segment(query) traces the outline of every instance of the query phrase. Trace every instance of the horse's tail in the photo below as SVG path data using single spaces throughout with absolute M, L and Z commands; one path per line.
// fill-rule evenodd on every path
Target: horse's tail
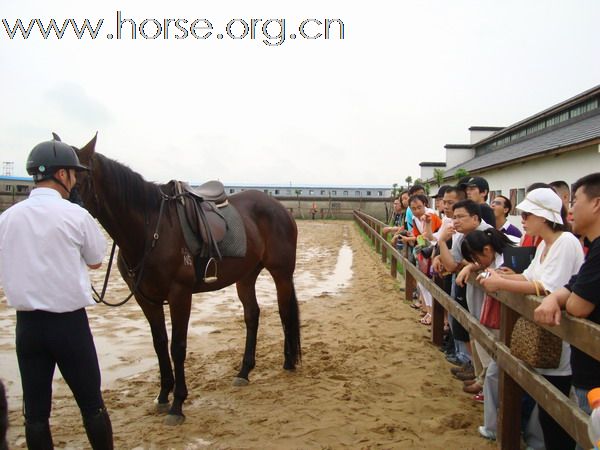
M 288 347 L 290 359 L 295 365 L 301 362 L 301 346 L 300 323 L 300 313 L 294 285 L 292 280 L 291 297 L 289 307 L 290 315 L 288 323 L 289 327 L 288 333 L 286 333 L 289 340 Z

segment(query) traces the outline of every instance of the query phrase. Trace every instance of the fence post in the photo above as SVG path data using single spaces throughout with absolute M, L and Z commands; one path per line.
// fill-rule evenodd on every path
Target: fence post
M 376 235 L 375 238 L 375 248 L 377 253 L 379 253 L 381 252 L 381 248 L 382 246 L 380 240 L 378 239 L 381 234 L 381 228 L 379 224 L 375 224 Z
M 382 245 L 381 254 L 382 255 L 381 259 L 383 263 L 387 263 L 387 246 L 383 245 Z
M 394 279 L 397 278 L 397 261 L 396 257 L 392 254 L 391 258 L 391 262 L 390 267 L 391 265 L 390 273 L 391 275 Z
M 520 433 L 514 430 L 520 430 L 521 424 L 521 409 L 524 392 L 520 385 L 513 380 L 500 366 L 499 368 L 499 389 L 498 402 L 499 406 L 498 417 L 498 432 L 499 448 L 504 449 L 516 449 L 520 448 Z M 501 321 L 500 338 L 503 343 L 509 347 L 512 330 L 516 321 L 519 317 L 519 314 L 504 304 L 501 304 Z
M 405 280 L 405 299 L 412 302 L 412 295 L 416 288 L 416 281 L 414 277 L 406 267 L 404 268 Z M 408 259 L 409 246 L 404 244 L 403 251 L 403 256 Z
M 442 305 L 441 305 L 434 296 L 433 300 L 432 315 L 432 342 L 437 346 L 441 346 L 443 343 L 443 330 L 444 326 L 445 310 Z M 443 277 L 434 276 L 433 280 L 439 287 L 443 289 L 444 283 Z

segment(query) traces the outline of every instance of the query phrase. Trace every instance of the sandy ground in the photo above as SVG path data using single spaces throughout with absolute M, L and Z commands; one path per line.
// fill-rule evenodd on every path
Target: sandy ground
M 431 342 L 428 328 L 417 323 L 417 313 L 401 300 L 400 283 L 392 279 L 374 251 L 367 245 L 352 222 L 303 222 L 299 222 L 299 240 L 296 288 L 301 307 L 303 363 L 293 374 L 282 370 L 283 336 L 275 302 L 274 286 L 269 275 L 261 275 L 257 291 L 261 310 L 256 366 L 247 387 L 233 387 L 231 381 L 241 360 L 245 333 L 241 307 L 232 286 L 216 293 L 194 295 L 186 368 L 189 396 L 184 406 L 187 421 L 177 428 L 163 425 L 163 417 L 154 411 L 153 399 L 158 392 L 158 371 L 148 326 L 134 301 L 120 308 L 96 307 L 87 308 L 102 367 L 104 398 L 112 418 L 116 449 L 335 449 L 339 448 L 432 449 L 470 449 L 495 448 L 476 434 L 482 419 L 482 407 L 461 391 L 462 383 L 450 376 L 449 365 Z M 10 415 L 9 448 L 25 448 L 18 373 L 14 351 L 14 312 L 0 299 L 0 376 L 8 386 Z M 51 423 L 56 448 L 89 448 L 76 404 L 57 372 Z M 109 301 L 119 301 L 128 291 L 116 274 L 109 287 Z M 98 286 L 104 273 L 96 271 L 93 276 Z

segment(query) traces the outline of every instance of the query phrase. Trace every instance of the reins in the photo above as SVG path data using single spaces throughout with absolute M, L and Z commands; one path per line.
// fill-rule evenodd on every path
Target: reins
M 115 307 L 121 306 L 128 302 L 135 293 L 142 299 L 152 304 L 156 305 L 160 302 L 153 301 L 144 296 L 139 289 L 140 284 L 142 279 L 146 260 L 148 256 L 155 247 L 159 239 L 159 229 L 164 210 L 164 206 L 167 201 L 176 199 L 178 196 L 168 196 L 159 189 L 161 196 L 161 202 L 157 221 L 150 245 L 146 247 L 145 251 L 139 264 L 133 268 L 129 267 L 123 255 L 119 255 L 127 271 L 128 277 L 134 279 L 133 288 L 127 298 L 115 304 L 107 302 L 104 298 L 106 293 L 109 278 L 116 247 L 116 243 L 113 239 L 113 243 L 106 273 L 102 289 L 100 295 L 92 284 L 91 286 L 93 293 L 92 299 L 97 303 L 102 303 L 108 306 Z M 95 199 L 98 201 L 95 189 L 93 191 Z M 91 185 L 93 188 L 93 181 Z

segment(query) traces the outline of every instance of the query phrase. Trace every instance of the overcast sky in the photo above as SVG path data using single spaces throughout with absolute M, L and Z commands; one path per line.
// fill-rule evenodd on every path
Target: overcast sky
M 219 179 L 225 182 L 387 185 L 420 175 L 419 161 L 445 161 L 444 144 L 469 143 L 469 126 L 507 126 L 600 83 L 600 2 L 596 0 L 534 1 L 449 0 L 372 2 L 304 0 L 289 5 L 279 1 L 198 2 L 188 1 L 104 1 L 89 5 L 80 1 L 4 1 L 1 15 L 11 29 L 19 18 L 27 28 L 31 19 L 39 18 L 45 26 L 52 17 L 62 26 L 64 19 L 74 18 L 80 27 L 87 18 L 95 28 L 100 19 L 104 20 L 96 40 L 87 35 L 79 41 L 70 26 L 61 40 L 52 35 L 46 41 L 35 24 L 28 39 L 9 39 L 5 25 L 0 23 L 0 93 L 0 161 L 14 161 L 14 175 L 23 175 L 28 150 L 55 131 L 68 143 L 80 147 L 98 131 L 97 150 L 130 166 L 149 180 L 163 182 L 174 178 L 196 182 Z M 344 25 L 344 40 L 340 39 L 338 25 L 332 24 L 329 38 L 305 39 L 298 29 L 304 19 L 340 19 Z M 171 22 L 168 38 L 144 39 L 138 28 L 145 19 L 154 19 L 161 23 L 170 18 L 187 28 L 188 38 Z M 225 29 L 231 19 L 259 19 L 254 38 L 231 39 Z M 266 39 L 261 28 L 266 19 L 285 19 L 285 40 L 276 46 L 282 39 Z M 194 19 L 208 19 L 214 30 L 206 39 L 195 39 L 188 30 Z M 117 12 L 137 23 L 137 39 L 131 39 L 131 23 L 123 23 L 121 39 L 116 39 Z M 315 36 L 324 29 L 313 20 L 304 27 L 305 36 Z M 148 21 L 142 32 L 150 38 L 158 32 L 154 21 Z M 240 37 L 244 30 L 240 20 L 232 24 L 230 34 Z M 274 37 L 281 29 L 275 21 L 266 30 Z M 199 37 L 211 30 L 196 30 Z

